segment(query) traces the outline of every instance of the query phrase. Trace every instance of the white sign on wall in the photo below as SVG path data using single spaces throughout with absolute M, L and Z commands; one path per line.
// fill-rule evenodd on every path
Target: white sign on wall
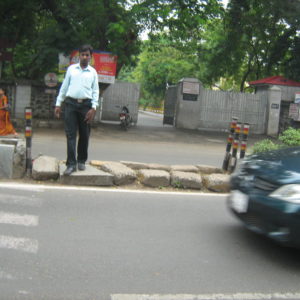
M 198 82 L 193 82 L 183 81 L 182 92 L 184 94 L 190 94 L 199 95 L 200 90 L 200 86 Z
M 57 84 L 57 75 L 54 73 L 47 73 L 44 78 L 45 85 L 49 87 L 55 87 Z

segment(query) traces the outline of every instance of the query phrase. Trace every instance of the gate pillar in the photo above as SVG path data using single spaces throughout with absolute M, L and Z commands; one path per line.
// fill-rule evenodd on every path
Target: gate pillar
M 279 127 L 280 114 L 281 96 L 281 90 L 279 87 L 273 86 L 268 89 L 268 94 L 267 115 L 267 127 L 266 131 L 267 135 L 274 136 L 278 135 Z

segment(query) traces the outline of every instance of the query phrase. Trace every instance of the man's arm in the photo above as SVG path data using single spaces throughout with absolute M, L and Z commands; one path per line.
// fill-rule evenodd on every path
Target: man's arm
M 59 118 L 60 118 L 61 111 L 61 107 L 60 106 L 56 106 L 55 109 L 55 111 L 54 112 L 56 117 Z
M 68 68 L 65 78 L 59 92 L 59 94 L 56 101 L 55 111 L 55 115 L 58 119 L 60 117 L 61 109 L 61 104 L 64 100 L 66 96 L 68 89 L 70 81 L 70 68 Z
M 96 111 L 96 109 L 99 104 L 99 89 L 98 76 L 96 70 L 94 73 L 94 79 L 92 85 L 92 106 Z
M 99 103 L 99 91 L 98 76 L 96 72 L 95 70 L 95 72 L 94 79 L 92 85 L 92 107 L 87 113 L 85 117 L 85 121 L 90 124 L 93 120 L 95 116 L 97 107 Z

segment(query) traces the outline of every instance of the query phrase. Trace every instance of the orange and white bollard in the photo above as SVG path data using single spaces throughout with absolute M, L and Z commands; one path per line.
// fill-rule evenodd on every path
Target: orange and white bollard
M 240 157 L 241 159 L 244 158 L 246 152 L 247 144 L 248 137 L 249 133 L 250 124 L 248 123 L 244 123 L 243 128 L 243 132 L 241 144 Z
M 31 176 L 32 168 L 32 157 L 31 153 L 32 143 L 32 108 L 30 107 L 26 107 L 25 110 L 25 128 L 26 148 L 26 172 L 27 176 Z
M 230 124 L 230 130 L 229 135 L 227 141 L 225 157 L 224 158 L 222 168 L 225 172 L 226 171 L 228 170 L 228 166 L 231 156 L 231 150 L 233 142 L 233 138 L 235 131 L 238 119 L 236 117 L 232 117 L 232 120 Z
M 230 158 L 228 169 L 229 172 L 233 172 L 236 166 L 238 157 L 237 156 L 239 146 L 241 129 L 241 123 L 239 122 L 236 123 L 234 138 L 232 149 L 232 154 Z

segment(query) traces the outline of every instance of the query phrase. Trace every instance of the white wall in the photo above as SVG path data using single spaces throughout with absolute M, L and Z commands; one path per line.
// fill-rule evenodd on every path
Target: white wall
M 31 105 L 31 85 L 21 85 L 21 84 L 16 86 L 16 92 L 15 111 L 15 118 L 24 118 L 25 110 L 26 107 Z
M 252 133 L 261 134 L 265 133 L 266 127 L 266 121 L 267 99 L 266 94 L 257 94 L 215 91 L 201 88 L 197 101 L 186 101 L 182 100 L 182 89 L 179 87 L 176 115 L 176 122 L 175 124 L 177 128 L 198 129 L 222 131 L 228 130 L 232 117 L 237 117 L 240 123 L 250 123 L 250 129 Z M 182 85 L 181 81 L 178 85 Z

